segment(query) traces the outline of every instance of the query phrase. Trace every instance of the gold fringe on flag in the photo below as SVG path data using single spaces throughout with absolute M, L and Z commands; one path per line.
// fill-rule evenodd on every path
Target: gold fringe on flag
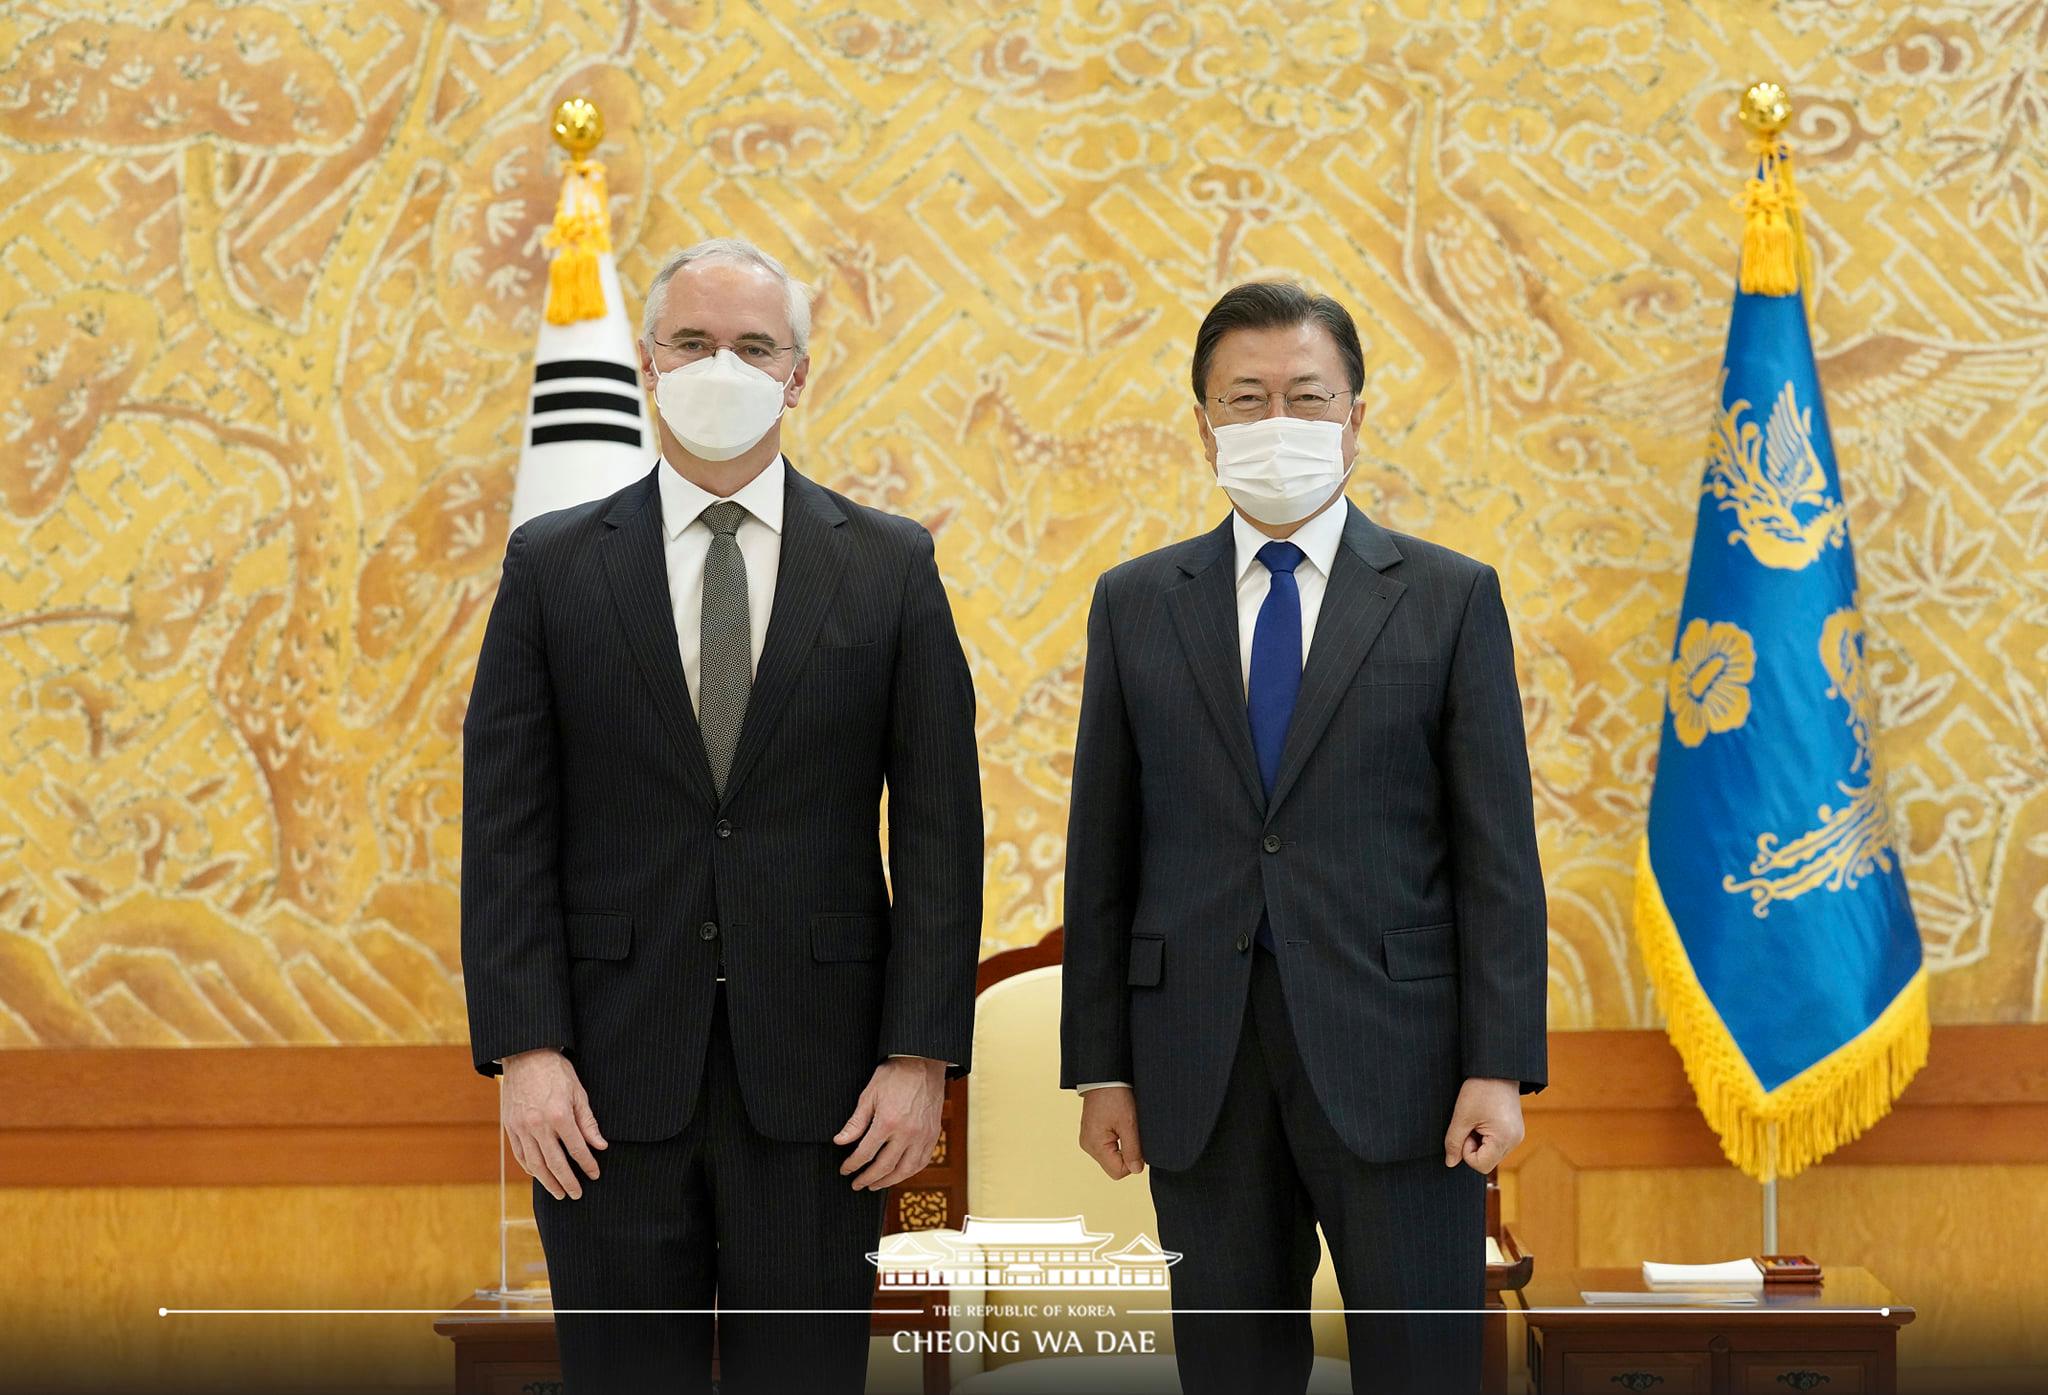
M 1751 147 L 1758 163 L 1740 204 L 1744 214 L 1744 231 L 1739 262 L 1739 288 L 1743 293 L 1781 297 L 1797 292 L 1810 277 L 1800 212 L 1802 202 L 1793 180 L 1789 147 L 1781 135 L 1791 113 L 1789 98 L 1776 83 L 1758 83 L 1743 94 L 1740 116 L 1753 132 Z
M 1759 1183 L 1793 1176 L 1860 1135 L 1889 1113 L 1893 1101 L 1928 1060 L 1929 1031 L 1926 969 L 1920 967 L 1866 1030 L 1805 1071 L 1767 1093 L 1701 986 L 1654 875 L 1646 837 L 1640 847 L 1635 885 L 1634 921 L 1637 939 L 1658 998 L 1666 1010 L 1668 1035 L 1677 1049 L 1705 1120 L 1718 1136 L 1725 1157 Z

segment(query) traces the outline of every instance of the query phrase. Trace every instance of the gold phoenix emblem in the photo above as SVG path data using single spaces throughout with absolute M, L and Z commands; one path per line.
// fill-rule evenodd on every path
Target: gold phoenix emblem
M 1736 527 L 1727 541 L 1744 543 L 1759 562 L 1775 569 L 1798 570 L 1810 565 L 1827 546 L 1841 547 L 1846 537 L 1846 508 L 1828 493 L 1826 474 L 1813 447 L 1810 410 L 1798 406 L 1793 385 L 1787 382 L 1761 430 L 1754 418 L 1744 419 L 1750 404 L 1738 398 L 1718 415 L 1709 440 L 1709 461 L 1702 489 L 1736 517 Z

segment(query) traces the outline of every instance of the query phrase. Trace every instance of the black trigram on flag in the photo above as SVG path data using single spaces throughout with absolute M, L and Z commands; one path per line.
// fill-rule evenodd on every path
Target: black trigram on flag
M 564 360 L 537 365 L 529 416 L 529 446 L 538 446 L 577 441 L 608 441 L 638 447 L 645 444 L 642 422 L 643 401 L 635 369 L 598 360 Z

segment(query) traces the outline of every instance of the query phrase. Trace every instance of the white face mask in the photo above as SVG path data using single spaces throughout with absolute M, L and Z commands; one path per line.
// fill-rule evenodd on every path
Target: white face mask
M 1345 481 L 1350 471 L 1342 460 L 1343 422 L 1300 419 L 1280 416 L 1213 427 L 1216 474 L 1220 487 L 1245 514 L 1259 522 L 1278 527 L 1298 522 L 1315 512 Z
M 744 361 L 728 349 L 720 348 L 714 355 L 657 375 L 655 401 L 665 424 L 685 449 L 702 460 L 723 461 L 735 458 L 757 444 L 775 424 L 784 409 L 785 384 Z

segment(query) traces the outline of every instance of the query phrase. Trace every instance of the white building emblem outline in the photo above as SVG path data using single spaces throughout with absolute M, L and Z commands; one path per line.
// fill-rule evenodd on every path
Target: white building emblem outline
M 882 1291 L 959 1288 L 1109 1291 L 1165 1290 L 1168 1269 L 1183 1256 L 1162 1249 L 1143 1231 L 1116 1251 L 1102 1252 L 1114 1235 L 1088 1231 L 1084 1217 L 996 1219 L 969 1215 L 959 1230 L 905 1231 L 883 1237 L 881 1249 L 866 1256 L 878 1269 Z

